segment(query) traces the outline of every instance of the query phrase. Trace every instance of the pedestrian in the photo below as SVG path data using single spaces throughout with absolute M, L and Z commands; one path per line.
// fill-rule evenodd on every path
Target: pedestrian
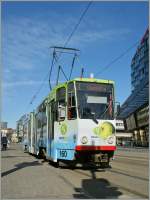
M 23 142 L 24 148 L 25 153 L 27 150 L 28 145 L 28 141 L 26 137 L 25 137 Z
M 8 141 L 7 136 L 2 136 L 1 141 L 2 150 L 6 150 L 7 149 L 7 145 Z

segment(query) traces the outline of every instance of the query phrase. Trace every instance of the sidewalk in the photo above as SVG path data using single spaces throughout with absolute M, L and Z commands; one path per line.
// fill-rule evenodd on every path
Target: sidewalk
M 123 147 L 117 146 L 117 150 L 124 151 L 133 151 L 131 152 L 136 151 L 143 151 L 148 152 L 149 151 L 149 147 Z

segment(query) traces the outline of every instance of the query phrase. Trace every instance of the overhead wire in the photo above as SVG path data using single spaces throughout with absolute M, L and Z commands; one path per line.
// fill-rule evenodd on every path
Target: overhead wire
M 73 35 L 77 29 L 81 22 L 83 18 L 87 12 L 92 3 L 92 1 L 90 1 L 81 15 L 77 23 L 74 27 L 74 29 L 73 29 L 65 43 L 64 42 L 63 48 L 65 48 L 71 39 Z M 58 58 L 59 60 L 60 58 L 60 57 L 62 54 L 62 52 L 60 52 Z M 50 82 L 51 74 L 50 73 L 49 80 L 49 84 Z M 54 64 L 55 63 L 53 63 L 52 68 Z
M 141 41 L 138 41 L 135 43 L 127 49 L 121 54 L 117 57 L 114 59 L 100 70 L 101 71 L 99 71 L 94 75 L 96 76 L 102 73 L 108 69 L 111 65 L 115 63 L 128 53 L 128 52 L 136 46 L 137 46 L 137 44 Z
M 52 71 L 54 63 L 55 61 L 56 63 L 58 59 L 54 48 L 53 55 L 53 57 L 50 69 L 51 70 L 47 73 L 49 73 L 49 85 L 50 91 L 52 88 L 50 79 L 51 77 Z
M 107 64 L 107 65 L 103 67 L 100 71 L 96 72 L 95 76 L 96 76 L 102 73 L 108 69 L 108 68 L 119 60 L 124 56 L 132 49 L 139 44 L 141 40 L 138 40 L 138 41 L 132 44 L 132 46 L 131 46 L 118 56 Z M 77 57 L 79 62 L 82 66 L 84 66 L 82 62 L 81 64 L 79 57 Z
M 90 1 L 85 9 L 81 15 L 79 19 L 79 20 L 75 26 L 73 30 L 66 41 L 64 45 L 65 48 L 67 44 L 68 44 L 72 37 L 75 32 L 80 24 L 83 18 L 87 12 L 93 1 Z
M 114 59 L 100 70 L 100 71 L 97 72 L 95 76 L 96 76 L 102 73 L 106 70 L 113 64 L 117 62 L 119 60 L 124 56 L 140 42 L 141 41 L 138 41 L 135 43 L 127 49 L 124 52 Z M 31 105 L 41 90 L 43 86 L 45 81 L 46 81 L 48 77 L 51 72 L 52 68 L 55 63 L 54 62 L 57 62 L 59 60 L 62 53 L 61 51 L 59 55 L 59 56 L 52 62 L 50 70 L 46 75 L 43 80 L 41 84 L 41 85 L 37 91 L 33 96 L 29 104 Z M 68 44 L 72 37 L 75 32 L 80 24 L 84 16 L 88 10 L 90 6 L 92 3 L 92 1 L 90 1 L 87 6 L 86 8 L 80 17 L 78 22 L 75 26 L 73 30 L 66 41 L 63 47 L 65 48 L 67 44 Z M 78 61 L 79 59 L 77 55 Z
M 32 97 L 27 107 L 26 108 L 25 114 L 26 113 L 30 106 L 30 104 L 31 106 L 33 102 L 41 90 L 44 85 L 44 84 L 46 81 L 49 75 L 49 73 L 47 73 L 42 82 L 40 86 L 36 92 Z
M 81 15 L 78 21 L 73 30 L 66 41 L 63 47 L 65 48 L 71 39 L 73 35 L 77 29 L 81 22 L 83 18 L 87 12 L 93 1 L 90 1 Z M 45 81 L 46 81 L 49 75 L 49 83 L 50 81 L 50 76 L 51 74 L 49 73 L 53 73 L 51 71 L 55 61 L 53 62 L 52 63 L 50 69 L 44 78 L 41 84 L 41 85 L 37 91 L 33 96 L 31 99 L 30 104 L 29 102 L 29 106 L 31 105 L 36 98 L 39 93 L 41 90 L 43 86 Z M 61 53 L 63 52 L 60 52 L 59 57 L 58 56 L 57 60 L 60 59 Z M 50 86 L 50 83 L 49 84 Z

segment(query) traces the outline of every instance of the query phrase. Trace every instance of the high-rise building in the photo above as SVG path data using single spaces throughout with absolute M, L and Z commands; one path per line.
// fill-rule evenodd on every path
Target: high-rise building
M 118 118 L 124 120 L 125 127 L 127 131 L 132 131 L 133 133 L 135 145 L 140 146 L 148 146 L 149 144 L 149 30 L 147 29 L 138 47 L 134 56 L 133 57 L 131 64 L 131 83 L 132 89 L 131 94 L 123 104 L 121 107 L 121 110 L 119 115 Z
M 149 68 L 149 54 L 148 56 L 149 48 L 149 30 L 147 29 L 141 41 L 140 45 L 139 45 L 135 54 L 132 60 L 131 67 L 131 81 L 132 91 L 134 91 L 143 81 L 143 80 L 148 78 Z
M 19 140 L 19 141 L 23 141 L 22 140 L 24 136 L 25 133 L 26 135 L 26 126 L 25 126 L 28 120 L 28 116 L 29 118 L 28 114 L 26 114 L 22 116 L 16 123 L 16 130 L 17 136 Z
M 0 122 L 0 129 L 7 129 L 7 124 L 9 123 L 5 122 Z

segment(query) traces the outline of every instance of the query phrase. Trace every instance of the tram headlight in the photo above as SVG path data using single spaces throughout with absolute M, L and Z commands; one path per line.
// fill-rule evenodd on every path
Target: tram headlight
M 81 139 L 82 144 L 87 144 L 88 142 L 88 140 L 86 136 L 83 136 Z
M 114 140 L 114 138 L 112 136 L 107 139 L 108 144 L 113 144 Z

